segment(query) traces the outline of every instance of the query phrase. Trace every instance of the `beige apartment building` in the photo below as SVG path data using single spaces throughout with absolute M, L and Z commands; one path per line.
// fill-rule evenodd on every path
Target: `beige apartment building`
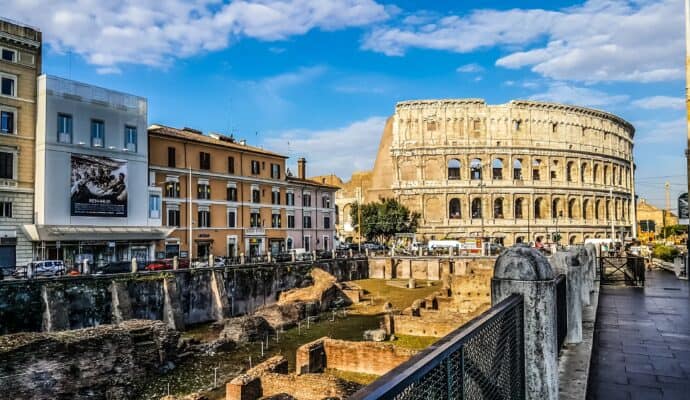
M 0 18 L 0 266 L 11 266 L 25 264 L 32 260 L 32 243 L 26 238 L 21 229 L 21 225 L 33 223 L 33 207 L 35 168 L 35 140 L 36 122 L 37 78 L 41 72 L 41 60 L 42 38 L 41 33 L 38 29 Z

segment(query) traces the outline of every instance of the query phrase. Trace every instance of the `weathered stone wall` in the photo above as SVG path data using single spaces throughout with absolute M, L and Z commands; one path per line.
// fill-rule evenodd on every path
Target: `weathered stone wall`
M 275 303 L 282 292 L 311 284 L 313 280 L 309 274 L 313 267 L 319 267 L 341 280 L 368 278 L 368 268 L 366 259 L 345 260 L 325 260 L 314 263 L 300 263 L 276 264 L 233 269 L 186 269 L 156 273 L 124 274 L 116 276 L 95 276 L 65 277 L 24 281 L 0 281 L 0 334 L 23 332 L 55 331 L 95 326 L 132 319 L 164 320 L 170 327 L 182 328 L 186 325 L 217 320 L 227 317 L 252 313 L 261 307 Z
M 158 370 L 173 358 L 179 336 L 177 332 L 169 329 L 160 321 L 129 320 L 119 325 L 107 325 L 75 331 L 48 333 L 24 333 L 0 336 L 0 386 L 2 390 L 0 397 L 10 399 L 90 399 L 94 398 L 113 399 L 129 399 L 134 395 L 134 386 L 145 379 L 148 373 Z
M 381 279 L 407 279 L 411 276 L 416 279 L 423 280 L 440 280 L 444 274 L 450 274 L 456 276 L 461 276 L 466 275 L 468 269 L 473 268 L 479 268 L 492 269 L 496 258 L 492 257 L 438 257 L 427 256 L 423 257 L 368 257 L 369 275 L 370 278 Z

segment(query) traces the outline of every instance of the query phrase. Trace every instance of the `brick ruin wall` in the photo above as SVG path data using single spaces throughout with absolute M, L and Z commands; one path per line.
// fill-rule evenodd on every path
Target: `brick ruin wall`
M 467 272 L 468 268 L 481 268 L 492 269 L 497 257 L 369 257 L 368 261 L 369 271 L 369 277 L 377 279 L 408 279 L 411 277 L 421 280 L 441 280 L 444 275 L 449 274 L 452 276 L 464 276 Z

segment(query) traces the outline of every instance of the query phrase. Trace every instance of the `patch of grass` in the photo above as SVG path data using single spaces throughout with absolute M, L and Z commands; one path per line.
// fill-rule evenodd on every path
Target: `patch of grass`
M 357 383 L 361 385 L 366 385 L 370 384 L 380 377 L 379 376 L 370 374 L 351 372 L 344 371 L 333 369 L 326 369 L 325 373 L 347 381 Z
M 407 280 L 393 280 L 397 284 L 393 285 L 388 284 L 391 280 L 372 279 L 366 279 L 353 282 L 365 290 L 364 301 L 352 309 L 356 312 L 363 314 L 379 314 L 383 312 L 382 306 L 386 302 L 390 302 L 395 309 L 401 310 L 410 306 L 417 299 L 423 298 L 435 292 L 439 289 L 439 282 L 431 281 L 417 281 L 417 288 L 411 289 L 404 287 L 407 282 Z M 405 284 L 398 284 L 404 282 Z
M 400 335 L 395 334 L 396 340 L 392 342 L 395 346 L 408 349 L 415 350 L 422 350 L 426 348 L 436 342 L 440 338 L 424 336 Z

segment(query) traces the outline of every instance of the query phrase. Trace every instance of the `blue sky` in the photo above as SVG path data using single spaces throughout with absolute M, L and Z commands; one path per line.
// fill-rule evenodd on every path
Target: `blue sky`
M 663 207 L 663 181 L 671 182 L 673 199 L 684 189 L 685 176 L 684 45 L 683 4 L 682 0 L 496 1 L 260 0 L 251 1 L 57 0 L 0 0 L 4 16 L 39 27 L 45 35 L 44 72 L 144 96 L 149 99 L 149 122 L 234 134 L 252 143 L 289 154 L 293 163 L 297 156 L 308 156 L 310 174 L 336 173 L 347 180 L 353 170 L 371 168 L 385 118 L 392 113 L 396 101 L 418 98 L 478 97 L 494 104 L 520 98 L 545 100 L 588 106 L 618 114 L 636 125 L 635 151 L 639 195 Z

